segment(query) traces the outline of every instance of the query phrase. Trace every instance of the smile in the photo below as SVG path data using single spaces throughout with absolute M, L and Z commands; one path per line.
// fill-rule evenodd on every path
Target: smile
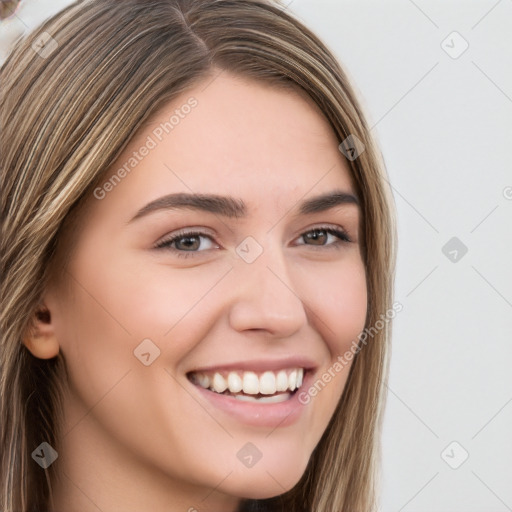
M 250 371 L 202 372 L 192 372 L 189 376 L 190 381 L 200 387 L 218 394 L 226 395 L 242 401 L 250 401 L 262 403 L 277 403 L 287 401 L 303 383 L 304 368 L 285 368 L 277 371 L 269 371 L 259 372 Z

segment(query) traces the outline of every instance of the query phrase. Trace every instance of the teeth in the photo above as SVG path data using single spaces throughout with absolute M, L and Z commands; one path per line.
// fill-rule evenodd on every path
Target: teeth
M 210 378 L 205 374 L 198 374 L 197 376 L 198 382 L 201 387 L 206 388 L 206 389 L 210 387 Z
M 235 372 L 230 372 L 228 376 L 228 388 L 230 392 L 236 393 L 240 392 L 243 388 L 243 382 L 239 375 Z
M 276 378 L 274 372 L 268 371 L 263 373 L 259 380 L 259 390 L 261 394 L 267 395 L 271 395 L 276 393 Z
M 290 395 L 289 393 L 281 393 L 274 396 L 268 396 L 257 398 L 251 396 L 245 395 L 235 395 L 234 398 L 243 401 L 251 402 L 268 403 L 279 403 L 285 401 L 289 399 Z
M 245 401 L 245 398 L 254 399 L 246 395 L 274 395 L 278 393 L 286 399 L 290 395 L 283 393 L 287 391 L 293 391 L 302 385 L 304 369 L 300 368 L 295 368 L 286 370 L 280 370 L 276 372 L 270 371 L 266 371 L 259 375 L 251 371 L 232 371 L 224 375 L 216 371 L 212 376 L 205 373 L 198 372 L 193 374 L 192 380 L 203 388 L 212 390 L 218 393 L 224 393 L 226 390 L 232 393 L 240 393 L 242 390 L 245 395 L 238 395 L 235 397 Z M 266 402 L 273 402 L 275 397 L 266 397 L 254 398 L 256 400 Z
M 302 386 L 303 380 L 303 370 L 301 369 L 299 369 L 297 373 L 297 376 L 296 387 L 299 388 Z
M 243 392 L 247 394 L 259 394 L 259 380 L 257 375 L 253 372 L 244 372 L 243 377 Z
M 297 376 L 297 372 L 298 371 L 294 370 L 290 373 L 289 378 L 289 387 L 292 391 L 296 388 Z
M 277 375 L 276 384 L 277 391 L 282 392 L 287 390 L 289 385 L 288 381 L 288 377 L 285 371 L 281 370 Z
M 225 391 L 227 389 L 228 385 L 226 381 L 222 375 L 218 373 L 215 373 L 213 377 L 213 383 L 212 381 L 213 390 L 217 392 L 217 393 L 221 393 Z

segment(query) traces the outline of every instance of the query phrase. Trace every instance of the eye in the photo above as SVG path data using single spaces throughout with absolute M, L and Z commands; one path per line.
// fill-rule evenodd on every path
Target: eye
M 312 242 L 312 244 L 307 243 L 298 245 L 311 245 L 319 247 L 339 248 L 341 244 L 351 242 L 351 240 L 347 233 L 342 229 L 328 226 L 321 226 L 313 229 L 302 234 L 300 238 Z M 327 243 L 329 236 L 338 238 L 338 240 L 331 243 Z
M 213 236 L 201 231 L 187 231 L 185 230 L 177 233 L 170 237 L 163 240 L 155 245 L 155 249 L 163 249 L 168 250 L 174 253 L 179 257 L 188 257 L 196 253 L 213 248 L 219 247 L 213 240 Z M 344 243 L 352 242 L 347 234 L 343 229 L 326 226 L 321 226 L 305 232 L 298 238 L 311 243 L 297 244 L 300 245 L 312 245 L 317 249 L 323 247 L 330 249 L 333 248 L 339 248 Z M 332 242 L 328 243 L 330 237 L 339 239 Z M 206 244 L 200 242 L 203 239 L 207 240 Z
M 200 246 L 204 248 L 204 244 L 201 244 L 201 239 L 206 239 L 210 241 L 210 244 L 207 244 L 206 250 L 217 244 L 213 244 L 211 235 L 198 231 L 182 231 L 169 238 L 163 240 L 156 245 L 155 248 L 160 249 L 166 249 L 175 253 L 180 257 L 187 257 L 192 254 L 188 254 L 186 253 L 202 252 L 198 250 Z

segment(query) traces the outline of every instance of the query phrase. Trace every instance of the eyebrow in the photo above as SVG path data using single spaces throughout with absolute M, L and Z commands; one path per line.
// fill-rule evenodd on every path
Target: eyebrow
M 145 216 L 151 213 L 163 210 L 197 210 L 216 214 L 230 218 L 238 218 L 247 216 L 247 209 L 246 205 L 242 199 L 226 196 L 206 194 L 174 193 L 159 198 L 142 207 L 129 222 L 129 223 Z M 321 212 L 329 210 L 338 206 L 350 204 L 359 205 L 359 200 L 355 195 L 341 190 L 336 190 L 331 192 L 316 196 L 301 202 L 299 206 L 298 216 Z

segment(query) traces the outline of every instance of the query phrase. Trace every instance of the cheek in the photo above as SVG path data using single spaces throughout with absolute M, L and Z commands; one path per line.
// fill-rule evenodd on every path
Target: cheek
M 367 288 L 365 268 L 360 259 L 354 259 L 344 265 L 334 264 L 328 268 L 316 269 L 313 279 L 306 281 L 308 289 L 303 292 L 308 299 L 307 303 L 312 312 L 310 316 L 316 330 L 321 334 L 325 347 L 325 363 L 319 370 L 309 388 L 302 392 L 301 399 L 303 404 L 310 404 L 316 412 L 312 420 L 314 424 L 312 430 L 319 434 L 323 432 L 337 405 L 344 390 L 357 347 L 358 337 L 365 327 L 367 311 Z
M 307 298 L 306 302 L 312 312 L 310 321 L 315 324 L 316 328 L 321 334 L 333 359 L 346 351 L 364 328 L 367 314 L 367 287 L 365 269 L 363 264 L 359 258 L 354 258 L 342 263 L 335 263 L 321 267 L 317 266 L 314 271 L 310 272 L 311 278 L 304 280 L 303 297 Z
M 122 306 L 126 324 L 136 340 L 150 338 L 160 349 L 167 364 L 175 366 L 206 337 L 213 324 L 217 321 L 222 311 L 222 305 L 218 299 L 219 290 L 229 282 L 229 273 L 232 267 L 226 260 L 207 265 L 187 268 L 178 268 L 163 264 L 142 266 L 129 262 L 124 269 L 119 271 L 118 285 L 121 292 L 117 300 Z M 126 280 L 125 275 L 134 276 Z
M 71 393 L 67 411 L 65 431 L 72 431 L 72 439 L 77 442 L 92 431 L 91 424 L 96 421 L 114 438 L 157 465 L 163 465 L 171 475 L 177 467 L 188 468 L 192 474 L 212 473 L 212 482 L 217 478 L 214 466 L 207 471 L 190 469 L 191 461 L 201 459 L 201 450 L 208 453 L 209 447 L 196 441 L 204 436 L 205 423 L 217 437 L 216 424 L 167 372 L 174 374 L 173 368 L 208 331 L 200 330 L 199 319 L 206 317 L 202 298 L 227 270 L 221 269 L 218 273 L 210 271 L 192 279 L 192 273 L 169 271 L 169 279 L 163 279 L 169 268 L 151 275 L 142 271 L 134 272 L 128 263 L 119 262 L 116 266 L 93 265 L 75 270 L 72 291 L 61 301 L 62 319 L 58 333 L 69 374 Z M 146 338 L 153 340 L 162 353 L 150 366 L 145 366 L 134 356 L 134 349 Z M 166 452 L 173 453 L 173 463 L 163 461 L 162 456 Z M 195 449 L 189 445 L 190 438 L 194 439 Z M 87 283 L 87 290 L 77 283 Z
M 137 340 L 130 331 L 124 317 L 116 307 L 112 297 L 104 292 L 105 287 L 101 286 L 103 276 L 99 273 L 82 281 L 83 275 L 73 276 L 73 287 L 62 299 L 60 320 L 56 334 L 59 340 L 61 351 L 65 359 L 69 377 L 70 390 L 77 396 L 79 405 L 70 413 L 82 417 L 81 406 L 89 410 L 134 367 L 133 349 Z M 69 421 L 74 424 L 74 418 L 70 417 Z M 77 283 L 88 283 L 86 287 Z
M 343 275 L 339 285 L 333 285 L 332 299 L 325 302 L 325 309 L 332 331 L 337 334 L 334 338 L 326 334 L 326 339 L 332 353 L 336 356 L 345 352 L 353 343 L 364 328 L 367 314 L 367 289 L 365 273 L 363 268 L 358 268 L 349 273 Z
M 78 322 L 88 324 L 87 329 L 95 340 L 102 338 L 103 350 L 111 349 L 126 352 L 133 357 L 133 351 L 142 340 L 149 338 L 162 350 L 169 344 L 169 339 L 173 339 L 172 349 L 178 355 L 181 349 L 189 349 L 186 338 L 194 338 L 190 336 L 177 338 L 175 334 L 185 325 L 193 330 L 207 321 L 203 309 L 208 303 L 208 295 L 221 281 L 223 277 L 232 267 L 225 262 L 186 268 L 179 268 L 154 262 L 141 262 L 140 258 L 124 254 L 124 258 L 114 258 L 112 254 L 96 255 L 89 260 L 82 258 L 72 268 L 76 283 L 86 283 L 87 287 L 76 286 L 77 302 L 72 307 L 78 317 Z

